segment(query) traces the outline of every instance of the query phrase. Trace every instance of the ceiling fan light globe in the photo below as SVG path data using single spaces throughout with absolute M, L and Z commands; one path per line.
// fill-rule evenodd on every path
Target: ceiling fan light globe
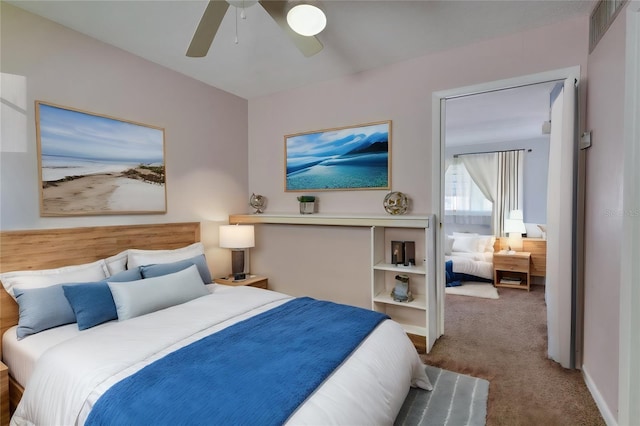
M 304 36 L 314 36 L 322 31 L 326 25 L 326 17 L 322 10 L 314 5 L 306 4 L 298 4 L 289 10 L 287 14 L 287 22 L 293 31 Z

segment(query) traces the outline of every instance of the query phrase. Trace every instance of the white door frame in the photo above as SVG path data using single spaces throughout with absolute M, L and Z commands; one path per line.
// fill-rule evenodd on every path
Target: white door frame
M 445 117 L 443 113 L 445 100 L 462 96 L 547 82 L 572 78 L 580 83 L 580 66 L 566 68 L 489 82 L 457 88 L 434 92 L 432 98 L 432 204 L 436 219 L 435 237 L 436 243 L 436 279 L 438 314 L 438 336 L 444 334 L 444 311 L 445 289 L 444 254 L 444 232 L 443 228 L 444 212 L 443 196 L 444 188 L 444 181 L 441 174 L 444 169 L 444 121 Z M 579 117 L 579 127 L 584 121 Z M 578 108 L 578 115 L 582 109 Z
M 620 301 L 619 374 L 618 411 L 617 423 L 621 425 L 636 424 L 640 421 L 640 366 L 637 361 L 640 357 L 640 290 L 637 279 L 640 273 L 640 265 L 638 261 L 640 257 L 640 172 L 638 168 L 640 161 L 640 124 L 637 119 L 640 115 L 640 53 L 640 1 L 635 0 L 630 3 L 627 9 L 626 24 L 626 46 L 624 144 L 623 203 L 623 238 L 621 254 Z

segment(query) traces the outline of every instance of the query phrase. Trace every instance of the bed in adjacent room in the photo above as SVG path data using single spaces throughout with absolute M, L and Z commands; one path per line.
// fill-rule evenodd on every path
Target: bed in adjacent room
M 493 259 L 494 247 L 496 240 L 495 236 L 466 233 L 454 233 L 451 235 L 447 235 L 445 245 L 445 261 L 446 287 L 455 287 L 463 285 L 470 282 L 475 283 L 493 283 Z
M 0 260 L 4 290 L 0 290 L 2 343 L 2 360 L 9 367 L 11 404 L 15 411 L 11 424 L 101 424 L 105 419 L 111 422 L 172 424 L 181 423 L 270 424 L 390 424 L 394 420 L 411 386 L 431 387 L 416 351 L 401 327 L 378 312 L 250 287 L 229 287 L 212 283 L 199 239 L 199 223 L 187 223 L 29 231 L 2 232 Z M 66 300 L 73 314 L 58 307 Z M 44 298 L 49 302 L 45 310 L 40 304 Z M 12 296 L 18 296 L 20 310 Z

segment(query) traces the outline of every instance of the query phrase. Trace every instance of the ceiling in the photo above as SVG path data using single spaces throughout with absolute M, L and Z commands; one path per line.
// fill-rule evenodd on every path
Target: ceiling
M 448 148 L 486 143 L 494 143 L 535 139 L 545 136 L 542 131 L 543 123 L 550 120 L 550 94 L 557 82 L 542 83 L 466 96 L 447 100 L 445 114 L 445 143 Z
M 188 58 L 185 53 L 208 2 L 199 0 L 107 1 L 95 0 L 45 1 L 3 0 L 9 3 L 215 87 L 249 100 L 325 80 L 336 78 L 490 38 L 547 25 L 573 17 L 588 15 L 595 4 L 590 0 L 472 0 L 468 1 L 456 0 L 324 0 L 321 5 L 327 16 L 327 27 L 317 37 L 325 47 L 321 52 L 309 58 L 305 58 L 258 3 L 245 9 L 246 19 L 236 18 L 237 7 L 229 7 L 207 56 L 203 58 Z M 542 122 L 548 119 L 549 85 L 537 85 L 462 98 L 447 102 L 447 146 L 536 138 L 541 136 Z
M 9 0 L 7 2 L 134 54 L 246 99 L 250 99 L 324 80 L 331 79 L 490 38 L 550 24 L 576 16 L 589 14 L 595 2 L 584 0 L 562 0 L 548 1 L 534 0 L 494 1 L 474 0 L 470 1 L 448 0 L 443 1 L 369 0 L 324 0 L 321 4 L 327 16 L 327 28 L 317 36 L 325 48 L 313 57 L 305 58 L 258 3 L 246 9 L 246 19 L 237 18 L 238 44 L 234 42 L 236 31 L 236 7 L 229 7 L 207 56 L 203 58 L 189 58 L 184 55 L 208 1 L 195 0 L 121 1 L 80 0 L 70 1 L 29 1 Z

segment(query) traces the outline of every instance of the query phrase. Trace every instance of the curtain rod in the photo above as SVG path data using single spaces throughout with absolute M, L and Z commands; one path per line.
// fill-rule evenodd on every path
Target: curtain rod
M 453 155 L 453 158 L 457 158 L 460 156 L 470 155 L 483 154 L 492 153 L 507 152 L 524 151 L 528 152 L 532 152 L 532 149 L 514 149 L 510 150 L 501 150 L 487 151 L 479 152 L 467 153 L 457 154 Z

